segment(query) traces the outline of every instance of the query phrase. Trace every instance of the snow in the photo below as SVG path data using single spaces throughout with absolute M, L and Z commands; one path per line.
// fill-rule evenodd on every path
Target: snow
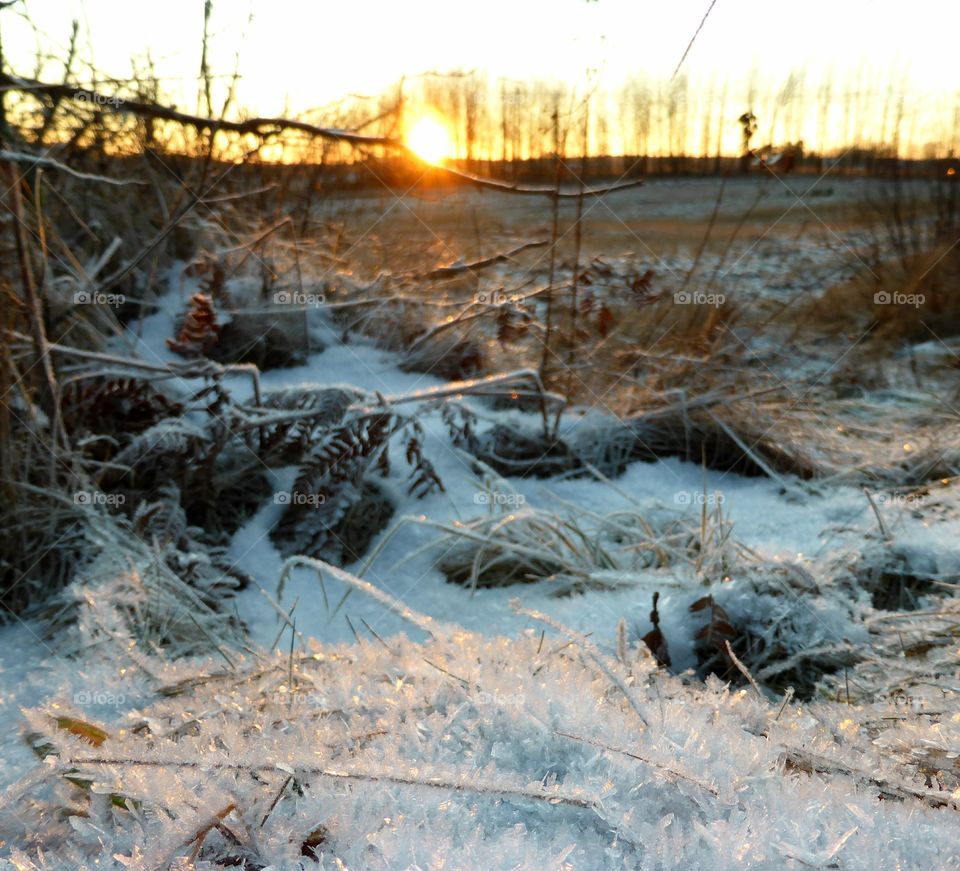
M 947 867 L 960 853 L 960 833 L 952 809 L 930 807 L 933 791 L 914 786 L 911 801 L 877 800 L 877 789 L 894 793 L 901 777 L 882 746 L 874 746 L 855 719 L 895 709 L 892 703 L 862 707 L 774 705 L 714 680 L 697 687 L 658 671 L 643 646 L 631 646 L 624 661 L 609 659 L 599 668 L 589 641 L 570 645 L 531 628 L 511 637 L 488 636 L 440 625 L 432 639 L 414 643 L 405 634 L 341 645 L 312 642 L 303 655 L 261 655 L 239 661 L 235 672 L 154 662 L 155 700 L 132 713 L 96 748 L 33 715 L 31 725 L 60 751 L 42 783 L 15 784 L 7 798 L 17 798 L 26 787 L 43 799 L 16 814 L 24 839 L 36 825 L 52 825 L 47 806 L 63 788 L 58 769 L 72 759 L 98 795 L 121 794 L 132 810 L 117 813 L 104 803 L 93 817 L 58 824 L 75 849 L 85 848 L 109 868 L 120 853 L 132 867 L 166 867 L 178 850 L 220 812 L 245 853 L 274 868 L 297 867 L 303 842 L 322 825 L 324 867 L 409 867 L 768 868 L 839 863 L 845 868 Z M 917 726 L 917 740 L 950 747 L 956 731 Z M 183 808 L 176 818 L 137 812 L 135 803 L 157 801 Z M 790 772 L 807 759 L 838 772 L 829 778 Z M 61 704 L 59 716 L 90 716 Z M 854 772 L 870 772 L 872 788 L 855 778 Z
M 245 856 L 255 868 L 315 867 L 306 842 L 317 833 L 320 868 L 917 868 L 960 867 L 957 787 L 936 788 L 928 759 L 955 785 L 960 736 L 960 685 L 914 701 L 910 718 L 898 697 L 800 701 L 692 678 L 696 625 L 689 606 L 708 593 L 736 620 L 777 636 L 791 654 L 821 647 L 871 647 L 869 598 L 848 579 L 855 555 L 895 546 L 881 541 L 874 512 L 859 487 L 821 487 L 707 471 L 675 459 L 633 464 L 613 485 L 592 477 L 480 481 L 435 410 L 423 413 L 424 448 L 447 488 L 419 500 L 407 495 L 401 471 L 386 482 L 403 525 L 373 541 L 371 556 L 344 573 L 313 563 L 286 564 L 268 536 L 284 508 L 270 499 L 232 536 L 228 557 L 255 580 L 233 603 L 248 631 L 247 648 L 224 658 L 133 656 L 120 634 L 101 631 L 92 655 L 76 639 L 88 624 L 66 629 L 78 658 L 61 656 L 63 638 L 40 640 L 41 624 L 18 622 L 0 630 L 0 727 L 11 737 L 26 719 L 46 758 L 40 763 L 24 742 L 6 742 L 0 819 L 4 868 L 213 868 L 213 854 Z M 584 518 L 622 512 L 699 524 L 701 494 L 715 494 L 739 544 L 726 577 L 700 577 L 688 565 L 638 568 L 620 588 L 556 597 L 548 583 L 473 590 L 445 581 L 438 525 L 452 528 L 487 512 L 551 512 Z M 312 311 L 309 329 L 326 347 L 304 366 L 262 373 L 261 389 L 342 384 L 390 396 L 442 385 L 435 377 L 399 371 L 397 356 L 355 337 L 347 345 L 319 311 Z M 932 521 L 890 498 L 877 506 L 907 564 L 944 577 L 956 576 L 957 511 Z M 164 309 L 137 324 L 134 348 L 148 362 L 176 362 L 164 343 L 191 284 L 174 273 Z M 659 669 L 644 644 L 654 591 L 675 674 Z M 75 802 L 63 772 L 92 780 L 89 813 L 61 813 Z M 99 724 L 109 736 L 95 745 L 50 717 Z M 485 420 L 535 421 L 521 411 L 497 412 L 465 399 Z M 224 379 L 238 400 L 253 397 L 251 378 L 237 373 Z M 490 487 L 513 496 L 504 507 L 477 500 Z M 296 471 L 274 472 L 275 490 L 289 489 Z M 815 591 L 789 585 L 790 571 L 811 577 Z M 96 599 L 102 578 L 90 576 L 84 594 Z M 182 378 L 173 385 L 186 392 L 202 382 Z M 933 703 L 945 714 L 937 720 L 924 715 Z M 586 425 L 572 412 L 563 427 Z

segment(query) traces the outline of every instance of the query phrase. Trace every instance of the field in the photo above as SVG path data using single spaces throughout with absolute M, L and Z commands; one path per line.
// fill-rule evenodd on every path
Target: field
M 863 244 L 871 217 L 869 205 L 878 210 L 892 185 L 884 180 L 810 175 L 777 177 L 769 174 L 729 178 L 653 179 L 639 188 L 588 201 L 584 207 L 583 257 L 627 257 L 667 271 L 684 262 L 688 267 L 716 210 L 712 240 L 707 249 L 715 255 L 726 246 L 737 226 L 737 250 L 728 267 L 746 252 L 753 267 L 770 266 L 799 248 L 811 256 L 832 260 L 838 270 L 844 266 L 843 244 Z M 415 189 L 404 196 L 384 189 L 381 195 L 368 194 L 344 199 L 335 195 L 324 202 L 321 213 L 330 221 L 341 221 L 358 234 L 375 225 L 371 240 L 357 244 L 356 252 L 375 265 L 377 246 L 398 243 L 390 258 L 406 252 L 412 261 L 401 266 L 414 268 L 457 257 L 474 260 L 521 243 L 551 236 L 550 201 L 534 197 L 518 197 L 492 192 L 432 192 Z M 569 231 L 576 215 L 576 202 L 566 201 L 561 206 L 560 223 Z M 856 267 L 856 245 L 851 245 L 846 266 Z M 572 233 L 566 234 L 566 247 L 572 247 Z M 841 248 L 840 255 L 829 257 L 833 247 Z M 530 261 L 545 259 L 542 251 Z

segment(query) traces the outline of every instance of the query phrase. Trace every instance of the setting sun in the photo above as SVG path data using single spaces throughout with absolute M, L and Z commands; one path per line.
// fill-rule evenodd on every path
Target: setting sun
M 454 156 L 455 148 L 453 140 L 447 126 L 434 117 L 425 116 L 415 121 L 410 127 L 406 136 L 406 144 L 418 157 L 428 163 L 435 164 Z

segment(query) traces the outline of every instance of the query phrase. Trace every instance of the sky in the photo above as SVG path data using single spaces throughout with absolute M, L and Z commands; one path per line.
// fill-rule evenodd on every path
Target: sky
M 297 112 L 326 104 L 351 93 L 378 94 L 400 78 L 431 70 L 479 70 L 491 78 L 560 80 L 582 89 L 596 82 L 613 93 L 630 75 L 669 78 L 710 4 L 707 0 L 499 0 L 472 3 L 455 0 L 350 0 L 346 2 L 275 0 L 214 0 L 212 68 L 225 74 L 240 60 L 239 104 L 258 114 Z M 805 70 L 808 80 L 828 75 L 841 84 L 863 70 L 858 87 L 882 89 L 889 80 L 906 83 L 914 104 L 938 99 L 943 106 L 960 91 L 960 65 L 955 60 L 960 21 L 960 0 L 718 0 L 683 65 L 693 84 L 716 80 L 744 82 L 751 73 L 761 88 L 777 89 L 791 70 Z M 196 99 L 204 0 L 117 2 L 113 0 L 28 0 L 0 15 L 4 49 L 17 69 L 32 73 L 37 48 L 62 56 L 74 17 L 81 23 L 80 58 L 93 57 L 99 71 L 119 78 L 131 74 L 131 57 L 144 59 L 149 52 L 171 98 L 191 106 Z M 37 32 L 12 12 L 18 8 L 27 12 Z

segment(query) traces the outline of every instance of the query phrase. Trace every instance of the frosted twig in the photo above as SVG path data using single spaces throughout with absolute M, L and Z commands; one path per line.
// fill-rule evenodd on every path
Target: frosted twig
M 123 115 L 132 115 L 169 121 L 197 129 L 222 131 L 260 136 L 273 135 L 286 130 L 300 132 L 312 136 L 363 146 L 381 145 L 403 147 L 397 139 L 364 135 L 336 128 L 321 127 L 292 119 L 255 117 L 239 121 L 208 118 L 189 114 L 160 104 L 104 94 L 90 89 L 50 83 L 2 74 L 0 80 L 3 90 L 12 90 L 45 95 L 63 100 L 79 101 L 89 105 L 96 105 L 100 111 Z
M 759 699 L 763 701 L 768 701 L 757 682 L 743 663 L 735 654 L 730 644 L 729 640 L 725 640 L 726 650 L 733 664 L 748 681 L 756 693 Z
M 954 794 L 919 788 L 900 783 L 896 783 L 853 768 L 831 759 L 793 748 L 784 748 L 783 758 L 789 765 L 809 773 L 837 774 L 849 777 L 859 782 L 866 783 L 879 790 L 882 796 L 903 800 L 908 798 L 918 800 L 931 807 L 937 808 L 948 807 L 958 809 L 960 803 Z
M 871 494 L 867 488 L 863 486 L 863 491 L 877 520 L 881 534 L 886 542 L 890 542 L 892 539 L 885 525 L 881 515 L 873 499 Z
M 595 811 L 597 800 L 576 794 L 519 787 L 507 787 L 492 783 L 484 783 L 475 779 L 470 781 L 449 779 L 441 776 L 420 778 L 399 776 L 388 772 L 337 770 L 316 767 L 284 764 L 282 768 L 274 764 L 246 765 L 239 763 L 208 763 L 191 760 L 150 760 L 116 757 L 85 757 L 66 760 L 65 764 L 74 766 L 92 765 L 168 768 L 173 769 L 196 769 L 203 772 L 220 771 L 272 773 L 293 771 L 297 775 L 317 776 L 337 780 L 413 786 L 509 799 L 525 799 Z
M 411 402 L 428 401 L 451 396 L 470 395 L 487 395 L 486 390 L 493 386 L 513 384 L 525 380 L 531 380 L 537 388 L 537 395 L 545 397 L 549 402 L 554 404 L 562 402 L 563 398 L 558 395 L 543 390 L 536 371 L 531 369 L 523 369 L 507 373 L 463 381 L 450 382 L 442 387 L 431 388 L 404 394 L 390 395 L 383 397 L 383 402 L 390 406 Z M 330 413 L 324 408 L 307 408 L 273 413 L 241 423 L 232 430 L 238 434 L 249 430 L 294 421 L 305 420 Z M 347 411 L 360 413 L 372 411 L 374 407 L 382 410 L 382 404 L 375 407 L 370 398 L 350 406 Z
M 435 638 L 438 634 L 454 631 L 460 628 L 455 625 L 440 623 L 429 616 L 421 614 L 372 584 L 322 560 L 303 556 L 295 556 L 287 559 L 282 568 L 277 593 L 278 599 L 282 594 L 283 588 L 292 570 L 298 566 L 312 568 L 319 573 L 327 572 L 339 581 L 366 594 L 380 603 L 393 613 Z
M 587 744 L 609 752 L 624 756 L 638 761 L 662 773 L 675 780 L 679 779 L 693 784 L 714 796 L 719 796 L 719 790 L 715 787 L 690 775 L 630 751 L 608 745 L 602 742 L 586 737 L 555 730 L 553 731 L 556 735 Z
M 138 185 L 147 184 L 143 181 L 131 179 L 114 179 L 99 175 L 79 171 L 50 157 L 5 150 L 0 150 L 0 161 L 12 162 L 26 165 L 30 168 L 39 167 L 52 169 L 63 172 L 79 180 L 92 181 L 115 186 Z
M 440 279 L 450 277 L 466 271 L 471 272 L 488 266 L 507 261 L 517 254 L 527 250 L 544 247 L 549 244 L 549 240 L 540 240 L 522 244 L 506 252 L 503 252 L 467 263 L 460 263 L 433 269 L 425 273 L 421 273 L 416 277 L 430 279 Z
M 420 401 L 471 393 L 484 388 L 527 380 L 531 381 L 547 400 L 551 402 L 566 401 L 563 397 L 545 390 L 537 370 L 526 368 L 480 378 L 451 382 L 441 387 L 419 390 L 404 394 L 389 395 L 385 399 L 392 405 L 414 401 Z
M 645 183 L 643 179 L 635 179 L 600 188 L 581 188 L 577 190 L 563 190 L 557 187 L 531 187 L 487 178 L 454 169 L 448 166 L 436 165 L 436 169 L 457 179 L 475 186 L 507 193 L 538 196 L 542 196 L 555 200 L 605 196 L 609 194 L 641 186 Z
M 162 377 L 191 378 L 212 377 L 237 372 L 250 374 L 255 400 L 259 405 L 261 389 L 260 391 L 259 369 L 255 364 L 249 363 L 220 364 L 207 359 L 170 363 L 150 363 L 139 359 L 85 350 L 57 343 L 49 343 L 48 350 L 83 359 L 157 373 Z M 8 335 L 25 340 L 29 339 L 24 335 L 12 330 L 7 330 Z M 98 370 L 95 374 L 99 376 L 103 370 Z

